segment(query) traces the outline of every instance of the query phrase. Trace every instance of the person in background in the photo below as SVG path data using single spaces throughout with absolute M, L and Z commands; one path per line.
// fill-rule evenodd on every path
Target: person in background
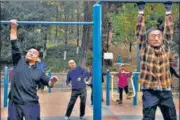
M 71 86 L 71 97 L 68 104 L 67 110 L 65 116 L 65 120 L 70 120 L 70 116 L 72 112 L 73 108 L 78 97 L 80 97 L 80 120 L 85 120 L 85 116 L 84 118 L 85 113 L 86 101 L 87 94 L 86 85 L 86 81 L 90 75 L 90 73 L 88 72 L 83 68 L 79 66 L 76 66 L 76 64 L 75 60 L 69 60 L 68 62 L 70 69 L 70 70 L 67 75 L 66 83 L 70 88 Z
M 93 105 L 93 77 L 91 77 L 91 81 L 89 85 L 91 88 L 91 105 Z M 104 83 L 104 75 L 107 75 L 109 72 L 109 70 L 105 71 L 103 71 L 102 76 L 102 83 Z M 91 65 L 90 75 L 93 76 L 93 67 Z M 103 95 L 103 87 L 102 90 L 102 102 L 104 102 Z
M 125 66 L 123 65 L 122 65 L 119 70 L 118 74 L 116 75 L 118 78 L 118 82 L 119 96 L 119 100 L 116 101 L 120 104 L 124 103 L 123 102 L 123 91 L 124 89 L 127 96 L 129 92 L 128 89 L 128 77 L 130 77 L 132 73 L 126 70 Z
M 46 73 L 46 63 L 42 61 L 40 57 L 39 56 L 37 63 L 36 61 L 37 66 L 42 72 Z M 45 87 L 43 83 L 39 82 L 38 89 L 40 89 L 43 93 L 44 87 Z
M 171 75 L 176 77 L 179 78 L 180 78 L 180 74 L 179 76 L 176 71 L 173 67 L 173 64 L 172 59 L 169 59 L 170 65 L 170 71 Z

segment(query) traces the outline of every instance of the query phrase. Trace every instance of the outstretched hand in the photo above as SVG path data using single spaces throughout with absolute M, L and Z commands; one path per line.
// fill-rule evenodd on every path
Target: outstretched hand
M 10 20 L 11 24 L 11 28 L 17 28 L 18 24 L 17 25 L 17 20 L 16 19 L 12 19 Z
M 17 38 L 17 25 L 18 27 L 17 20 L 16 19 L 12 19 L 10 20 L 11 24 L 11 27 L 10 40 L 16 40 Z
M 55 76 L 52 76 L 54 77 L 51 77 L 50 81 L 50 85 L 52 88 L 57 81 L 59 79 Z
M 164 2 L 164 6 L 166 10 L 167 11 L 171 11 L 172 2 L 166 2 L 165 4 Z

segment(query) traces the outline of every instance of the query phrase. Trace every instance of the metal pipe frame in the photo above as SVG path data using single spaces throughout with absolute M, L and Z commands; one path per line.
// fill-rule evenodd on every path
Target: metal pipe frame
M 169 2 L 176 3 L 180 3 L 180 0 L 101 0 L 96 3 L 101 4 L 104 2 L 115 2 L 128 3 L 136 3 L 140 2 L 149 3 L 164 3 Z
M 93 7 L 93 22 L 94 20 L 93 29 L 93 57 L 94 55 L 93 62 L 93 91 L 95 91 L 93 95 L 93 120 L 102 120 L 102 102 L 102 69 L 102 6 L 99 4 L 95 4 Z
M 47 21 L 17 21 L 17 24 L 29 24 L 27 25 L 31 24 L 36 25 L 36 24 L 41 25 L 93 25 L 93 22 L 65 22 L 61 21 L 61 22 Z M 9 24 L 12 22 L 3 20 L 1 21 L 0 22 L 2 24 Z

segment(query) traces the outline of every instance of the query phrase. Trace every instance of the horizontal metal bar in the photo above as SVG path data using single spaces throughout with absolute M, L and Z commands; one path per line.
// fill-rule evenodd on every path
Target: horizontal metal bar
M 31 24 L 36 25 L 34 24 L 48 25 L 91 25 L 94 23 L 92 22 L 62 22 L 64 21 L 60 22 L 46 21 L 17 21 L 17 24 L 29 24 L 27 25 Z M 0 21 L 1 24 L 10 24 L 10 21 L 6 21 L 2 20 L 3 21 Z
M 165 2 L 179 3 L 180 1 L 180 0 L 101 0 L 96 3 L 100 4 L 104 2 L 116 2 L 129 3 L 136 3 L 140 2 L 151 3 L 167 3 Z

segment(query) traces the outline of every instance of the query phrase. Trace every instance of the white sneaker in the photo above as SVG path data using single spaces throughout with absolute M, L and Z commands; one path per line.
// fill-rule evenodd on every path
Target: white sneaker
M 66 116 L 65 117 L 64 119 L 66 120 L 70 120 L 70 118 Z

